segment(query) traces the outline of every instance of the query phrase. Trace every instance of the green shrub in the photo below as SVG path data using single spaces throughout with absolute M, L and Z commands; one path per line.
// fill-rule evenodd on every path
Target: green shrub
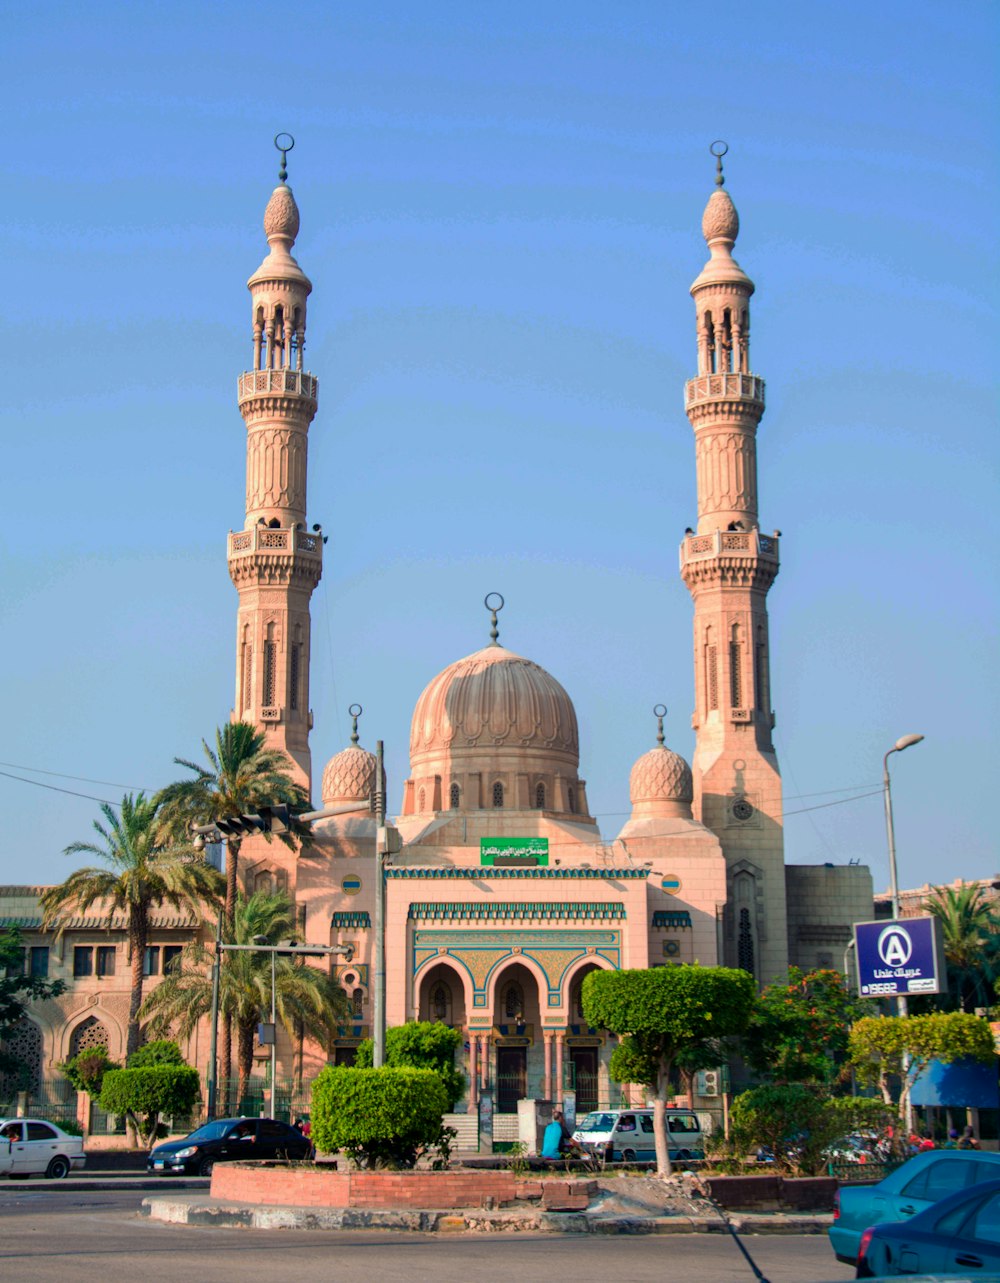
M 732 1103 L 730 1136 L 731 1157 L 752 1155 L 761 1147 L 772 1150 L 777 1169 L 808 1175 L 820 1174 L 826 1166 L 828 1149 L 858 1129 L 883 1130 L 889 1123 L 898 1123 L 895 1109 L 879 1100 L 856 1097 L 833 1097 L 818 1087 L 794 1084 L 759 1086 L 742 1093 Z
M 109 1070 L 105 1075 L 99 1101 L 100 1107 L 108 1113 L 127 1116 L 144 1145 L 150 1145 L 158 1134 L 165 1134 L 159 1124 L 159 1115 L 186 1115 L 192 1112 L 200 1096 L 200 1078 L 197 1070 L 187 1066 L 160 1065 L 150 1067 Z
M 127 1068 L 145 1068 L 163 1065 L 183 1066 L 187 1064 L 176 1041 L 167 1039 L 153 1041 L 137 1049 L 128 1056 L 126 1064 Z
M 454 1065 L 455 1054 L 462 1043 L 462 1032 L 439 1022 L 411 1021 L 402 1025 L 389 1028 L 386 1033 L 385 1064 L 390 1067 L 409 1067 L 435 1070 L 442 1078 L 448 1097 L 447 1111 L 453 1110 L 465 1091 L 466 1077 Z M 372 1039 L 367 1039 L 358 1046 L 355 1062 L 355 1068 L 372 1068 L 374 1047 Z
M 325 1068 L 313 1083 L 311 1103 L 311 1138 L 320 1152 L 345 1151 L 353 1162 L 362 1167 L 412 1167 L 422 1155 L 437 1151 L 436 1165 L 446 1163 L 452 1130 L 443 1127 L 443 1117 L 448 1105 L 448 1094 L 439 1074 L 432 1070 L 401 1067 L 369 1068 Z
M 81 1051 L 68 1061 L 58 1065 L 59 1070 L 70 1082 L 77 1091 L 83 1091 L 96 1098 L 100 1094 L 105 1073 L 120 1068 L 117 1063 L 109 1059 L 106 1047 L 98 1046 Z

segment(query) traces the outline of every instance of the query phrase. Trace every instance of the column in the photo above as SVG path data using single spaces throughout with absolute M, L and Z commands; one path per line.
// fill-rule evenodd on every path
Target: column
M 489 1071 L 490 1049 L 489 1034 L 481 1034 L 481 1085 L 485 1090 L 489 1085 Z
M 552 1098 L 561 1103 L 564 1083 L 564 1070 L 565 1032 L 560 1031 L 555 1035 L 556 1043 L 556 1087 Z
M 543 1098 L 547 1100 L 553 1100 L 552 1065 L 552 1048 L 553 1034 L 548 1031 L 543 1031 L 544 1051 L 544 1065 Z
M 478 1077 L 478 1036 L 473 1033 L 469 1033 L 469 1094 L 468 1109 L 469 1113 L 474 1113 L 477 1107 L 479 1086 Z

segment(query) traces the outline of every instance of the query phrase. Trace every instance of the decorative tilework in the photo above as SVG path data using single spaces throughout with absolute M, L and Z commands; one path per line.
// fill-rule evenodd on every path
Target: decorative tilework
M 692 928 L 692 922 L 690 912 L 686 911 L 654 911 L 652 919 L 653 928 L 675 929 L 680 928 Z

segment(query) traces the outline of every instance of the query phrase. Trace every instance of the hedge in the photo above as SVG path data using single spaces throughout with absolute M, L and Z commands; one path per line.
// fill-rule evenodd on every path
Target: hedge
M 421 1156 L 435 1148 L 446 1160 L 450 1129 L 443 1129 L 443 1116 L 448 1107 L 448 1094 L 440 1075 L 432 1070 L 400 1067 L 360 1068 L 326 1067 L 313 1083 L 311 1103 L 311 1139 L 321 1153 L 343 1150 L 361 1167 L 412 1167 Z
M 187 1066 L 160 1065 L 150 1067 L 109 1070 L 105 1073 L 99 1100 L 100 1108 L 109 1113 L 127 1116 L 145 1144 L 150 1144 L 159 1132 L 159 1115 L 188 1115 L 194 1108 L 200 1096 L 200 1078 L 197 1070 Z

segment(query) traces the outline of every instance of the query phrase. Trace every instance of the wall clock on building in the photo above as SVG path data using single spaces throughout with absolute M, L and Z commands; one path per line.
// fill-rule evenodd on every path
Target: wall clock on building
M 750 820 L 754 814 L 754 806 L 744 798 L 737 798 L 732 803 L 731 808 L 731 812 L 735 820 L 743 822 Z

